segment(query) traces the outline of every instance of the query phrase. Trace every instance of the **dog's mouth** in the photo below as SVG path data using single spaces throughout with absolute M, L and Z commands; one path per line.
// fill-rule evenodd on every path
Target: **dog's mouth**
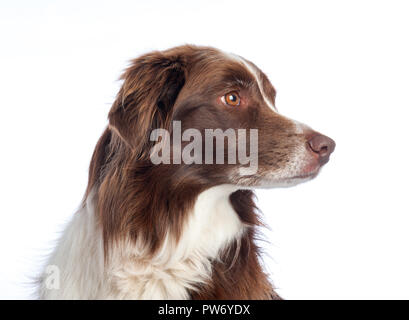
M 289 187 L 304 183 L 309 181 L 313 179 L 319 174 L 321 167 L 320 165 L 312 170 L 307 172 L 305 172 L 288 177 L 280 179 L 279 181 L 276 181 L 276 185 L 280 187 Z
M 241 176 L 238 181 L 234 181 L 239 185 L 255 188 L 273 188 L 290 187 L 298 185 L 316 178 L 327 161 L 322 161 L 322 159 L 317 156 L 311 156 L 310 152 L 305 154 L 301 155 L 302 159 L 297 161 L 298 165 L 293 167 L 285 168 L 273 171 L 263 169 L 261 172 L 255 175 Z
M 318 168 L 310 172 L 305 173 L 297 175 L 294 176 L 289 178 L 288 180 L 305 179 L 312 179 L 316 177 L 319 174 L 320 168 L 319 166 Z
M 320 168 L 319 167 L 313 171 L 307 172 L 301 174 L 297 174 L 293 176 L 277 178 L 271 177 L 266 177 L 260 178 L 255 181 L 253 181 L 249 184 L 247 184 L 249 187 L 257 189 L 259 188 L 263 189 L 264 188 L 285 188 L 294 186 L 311 180 L 315 178 L 319 174 Z M 241 185 L 247 185 L 245 183 Z
M 313 159 L 311 162 L 311 160 L 307 162 L 304 166 L 300 168 L 300 172 L 299 172 L 294 175 L 287 178 L 286 180 L 310 180 L 316 177 L 319 173 L 321 169 L 327 161 L 324 162 L 319 159 Z

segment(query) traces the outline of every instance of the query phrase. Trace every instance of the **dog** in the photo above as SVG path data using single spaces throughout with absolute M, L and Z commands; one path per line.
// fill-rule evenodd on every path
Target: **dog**
M 314 178 L 334 150 L 336 142 L 305 125 L 279 114 L 275 105 L 276 92 L 265 74 L 253 63 L 241 57 L 210 47 L 185 45 L 162 51 L 151 52 L 133 60 L 122 76 L 122 85 L 108 115 L 109 124 L 97 143 L 90 163 L 88 184 L 82 204 L 63 233 L 40 279 L 38 294 L 40 299 L 281 299 L 261 265 L 260 251 L 255 242 L 260 223 L 260 217 L 254 201 L 253 189 L 291 186 Z M 228 151 L 223 135 L 229 130 L 234 133 L 256 131 L 257 142 L 246 163 L 222 161 L 238 153 L 238 143 L 234 143 Z M 199 141 L 196 148 L 211 146 L 192 160 L 185 132 L 203 134 L 210 129 L 222 131 L 222 143 L 217 144 L 217 135 L 213 136 L 215 144 Z M 242 145 L 251 151 L 255 142 L 245 135 Z M 162 155 L 167 162 L 153 163 L 151 154 Z M 159 137 L 156 130 L 164 130 L 171 133 Z M 225 151 L 223 156 L 217 159 L 212 152 Z M 182 138 L 176 134 L 176 123 L 183 134 Z M 169 151 L 164 146 L 178 146 Z M 251 169 L 250 160 L 257 161 Z M 181 153 L 187 160 L 182 162 Z

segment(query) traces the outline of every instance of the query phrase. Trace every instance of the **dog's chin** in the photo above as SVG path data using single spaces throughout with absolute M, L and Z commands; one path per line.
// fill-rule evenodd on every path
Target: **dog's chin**
M 282 188 L 286 188 L 295 186 L 302 183 L 307 182 L 315 178 L 319 173 L 320 169 L 318 169 L 308 173 L 299 174 L 287 177 L 282 177 L 278 178 L 273 176 L 260 177 L 250 185 L 244 187 L 251 189 L 261 189 Z

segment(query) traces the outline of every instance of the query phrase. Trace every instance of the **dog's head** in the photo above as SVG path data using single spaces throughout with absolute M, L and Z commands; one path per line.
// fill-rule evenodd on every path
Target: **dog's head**
M 213 48 L 190 46 L 181 46 L 166 51 L 149 53 L 133 61 L 123 76 L 123 85 L 109 114 L 110 127 L 129 148 L 129 152 L 134 153 L 139 161 L 148 161 L 157 146 L 156 140 L 166 141 L 172 149 L 160 151 L 168 154 L 173 176 L 186 176 L 186 171 L 196 176 L 204 184 L 216 184 L 225 183 L 253 187 L 269 187 L 296 184 L 316 176 L 321 168 L 328 160 L 335 147 L 334 141 L 302 124 L 279 114 L 275 106 L 275 90 L 264 73 L 252 63 L 238 56 L 227 54 Z M 161 138 L 152 140 L 152 134 L 157 128 L 169 131 L 172 139 Z M 213 133 L 209 144 L 208 137 L 209 129 L 222 129 Z M 216 158 L 220 150 L 224 151 L 221 161 Z M 195 150 L 191 147 L 184 150 L 195 139 Z M 180 132 L 176 132 L 175 123 L 181 125 Z M 222 137 L 222 143 L 217 143 L 218 135 Z M 240 161 L 240 153 L 244 151 L 241 157 L 248 162 Z M 192 161 L 183 161 L 183 155 Z M 234 136 L 230 142 L 228 132 Z M 230 156 L 237 160 L 231 162 Z M 250 168 L 256 162 L 256 168 Z

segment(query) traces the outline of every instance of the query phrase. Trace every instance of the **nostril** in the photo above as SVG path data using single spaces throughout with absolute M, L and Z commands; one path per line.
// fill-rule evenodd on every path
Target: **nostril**
M 308 144 L 310 148 L 313 152 L 319 154 L 320 158 L 324 158 L 329 157 L 329 156 L 333 151 L 335 147 L 335 142 L 331 139 L 330 138 L 320 134 L 317 134 L 311 138 L 308 142 Z
M 328 152 L 328 146 L 324 146 L 320 149 L 319 153 L 321 156 L 325 156 Z

